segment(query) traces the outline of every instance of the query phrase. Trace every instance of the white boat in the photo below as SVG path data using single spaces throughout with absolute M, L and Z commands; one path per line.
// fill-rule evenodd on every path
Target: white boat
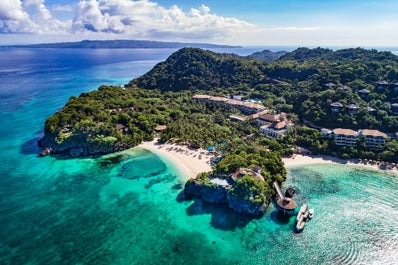
M 314 214 L 314 209 L 309 209 L 308 213 L 309 211 L 309 217 L 308 215 L 309 219 L 312 219 Z

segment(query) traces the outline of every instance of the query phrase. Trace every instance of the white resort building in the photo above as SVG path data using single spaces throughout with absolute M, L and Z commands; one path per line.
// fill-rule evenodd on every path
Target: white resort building
M 237 108 L 241 110 L 243 112 L 248 114 L 252 114 L 260 112 L 265 110 L 265 107 L 262 105 L 248 101 L 244 101 L 236 99 L 230 99 L 223 97 L 214 96 L 202 95 L 195 95 L 191 98 L 193 99 L 200 102 L 206 101 L 210 101 L 214 104 L 224 104 L 227 106 Z
M 364 137 L 366 145 L 369 149 L 377 150 L 381 150 L 385 148 L 384 147 L 386 140 L 388 137 L 386 134 L 377 130 L 363 129 L 364 130 L 360 130 L 359 133 L 362 137 Z
M 358 135 L 358 133 L 357 132 L 350 129 L 347 129 L 337 128 L 333 130 L 333 134 L 336 144 L 336 145 L 347 146 L 355 146 L 357 141 Z
M 276 138 L 274 139 L 280 138 L 286 134 L 289 129 L 295 125 L 289 120 L 285 119 L 281 121 L 275 121 L 267 125 L 264 125 L 260 127 L 260 134 L 266 136 L 270 138 Z

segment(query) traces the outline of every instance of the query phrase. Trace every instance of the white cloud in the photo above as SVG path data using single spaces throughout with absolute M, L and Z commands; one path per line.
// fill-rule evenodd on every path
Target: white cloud
M 22 4 L 20 0 L 2 0 L 0 3 L 0 21 L 15 21 L 27 19 L 28 15 L 22 8 Z
M 134 38 L 169 39 L 204 40 L 215 40 L 233 36 L 238 32 L 246 31 L 255 28 L 254 25 L 238 19 L 219 16 L 211 12 L 210 8 L 204 5 L 184 11 L 176 5 L 166 8 L 155 2 L 145 0 L 141 1 L 123 0 L 80 0 L 75 7 L 55 5 L 48 8 L 45 4 L 45 0 L 0 0 L 0 32 L 17 34 L 24 33 L 77 35 L 97 34 L 101 39 L 105 33 L 112 37 L 116 36 Z M 69 13 L 72 9 L 75 13 L 74 19 L 62 21 L 54 17 L 52 12 L 65 11 Z
M 70 22 L 62 22 L 54 18 L 51 13 L 44 4 L 45 0 L 26 0 L 22 2 L 18 0 L 1 0 L 3 1 L 0 5 L 0 14 L 2 14 L 7 7 L 14 4 L 16 8 L 11 9 L 14 15 L 8 18 L 0 15 L 0 32 L 7 33 L 36 33 L 41 34 L 50 32 L 56 34 L 67 32 L 68 25 L 70 25 Z
M 183 12 L 182 9 L 175 5 L 167 9 L 154 2 L 146 1 L 112 0 L 95 0 L 83 1 L 79 2 L 77 14 L 73 22 L 73 27 L 75 31 L 109 32 L 126 34 L 138 37 L 149 37 L 153 38 L 162 37 L 173 37 L 198 38 L 214 39 L 218 37 L 230 35 L 237 31 L 246 30 L 255 26 L 246 22 L 232 18 L 227 18 L 211 13 L 209 7 L 202 5 L 198 8 L 193 8 L 188 12 Z

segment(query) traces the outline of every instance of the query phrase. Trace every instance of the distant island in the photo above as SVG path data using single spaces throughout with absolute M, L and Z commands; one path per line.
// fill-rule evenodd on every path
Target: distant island
M 167 42 L 144 40 L 85 40 L 77 42 L 70 42 L 48 43 L 37 44 L 17 45 L 11 45 L 3 46 L 1 47 L 16 48 L 73 48 L 96 49 L 118 49 L 141 48 L 181 48 L 185 47 L 202 48 L 241 48 L 241 46 L 223 45 L 204 43 L 189 43 L 171 42 Z

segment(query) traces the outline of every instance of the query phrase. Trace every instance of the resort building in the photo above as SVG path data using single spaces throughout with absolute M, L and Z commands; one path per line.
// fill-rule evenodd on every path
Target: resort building
M 336 89 L 338 89 L 342 90 L 347 91 L 351 89 L 352 88 L 346 85 L 342 85 L 344 86 L 340 86 Z
M 359 134 L 355 131 L 348 129 L 337 128 L 333 130 L 333 134 L 335 141 L 336 145 L 345 146 L 355 146 L 357 141 L 358 135 Z
M 371 114 L 375 114 L 377 110 L 369 106 L 367 107 L 367 111 Z
M 385 142 L 388 137 L 386 134 L 377 130 L 364 129 L 359 131 L 360 136 L 364 137 L 366 145 L 369 149 L 378 150 L 383 150 L 384 148 Z
M 262 111 L 252 114 L 248 117 L 251 119 L 257 119 L 262 115 L 268 114 L 268 110 L 262 110 Z
M 212 102 L 216 104 L 224 103 L 228 101 L 228 99 L 223 97 L 219 97 L 215 96 L 216 97 L 211 97 L 208 99 Z
M 167 126 L 165 125 L 157 125 L 154 129 L 155 132 L 162 132 L 166 130 L 167 128 Z
M 238 115 L 231 115 L 228 117 L 232 120 L 230 121 L 235 121 L 242 122 L 247 120 L 247 117 Z
M 250 175 L 260 180 L 265 181 L 263 176 L 260 173 L 250 169 L 246 168 L 238 168 L 230 177 L 234 182 L 240 178 L 246 175 Z
M 208 95 L 195 95 L 191 98 L 197 101 L 205 101 L 210 99 L 212 97 Z
M 333 131 L 329 129 L 325 128 L 322 128 L 321 131 L 322 135 L 326 137 L 330 137 L 328 136 L 332 135 Z
M 262 114 L 264 115 L 259 115 L 257 119 L 256 120 L 257 124 L 262 125 L 266 125 L 270 123 L 277 122 L 278 122 L 282 121 L 284 117 L 283 118 L 281 114 Z
M 342 108 L 343 110 L 344 105 L 342 103 L 338 102 L 334 102 L 330 104 L 331 110 L 334 113 L 338 113 Z
M 243 105 L 242 107 L 241 105 L 241 110 L 246 113 L 251 114 L 263 111 L 265 110 L 265 107 L 262 105 L 255 103 L 251 102 L 247 102 L 245 101 Z
M 376 89 L 380 91 L 382 91 L 388 88 L 390 84 L 390 83 L 384 80 L 380 81 L 379 81 L 375 83 L 376 85 Z
M 230 99 L 223 97 L 203 95 L 194 95 L 191 99 L 198 101 L 207 101 L 207 100 L 213 103 L 214 104 L 225 104 L 228 106 L 240 109 L 243 112 L 248 114 L 252 114 L 260 112 L 265 110 L 265 107 L 262 105 L 248 101 L 243 101 L 235 99 Z
M 337 85 L 331 82 L 324 85 L 329 89 L 334 89 Z
M 359 107 L 355 104 L 350 104 L 346 106 L 347 109 L 349 114 L 352 115 L 354 115 L 358 113 Z
M 274 138 L 275 139 L 280 138 L 286 134 L 289 129 L 295 125 L 291 122 L 292 121 L 286 119 L 286 120 L 272 122 L 271 124 L 261 126 L 260 129 L 260 134 L 266 136 L 270 138 Z
M 367 89 L 362 89 L 358 91 L 359 96 L 363 99 L 367 99 L 369 94 L 370 94 L 370 91 Z

